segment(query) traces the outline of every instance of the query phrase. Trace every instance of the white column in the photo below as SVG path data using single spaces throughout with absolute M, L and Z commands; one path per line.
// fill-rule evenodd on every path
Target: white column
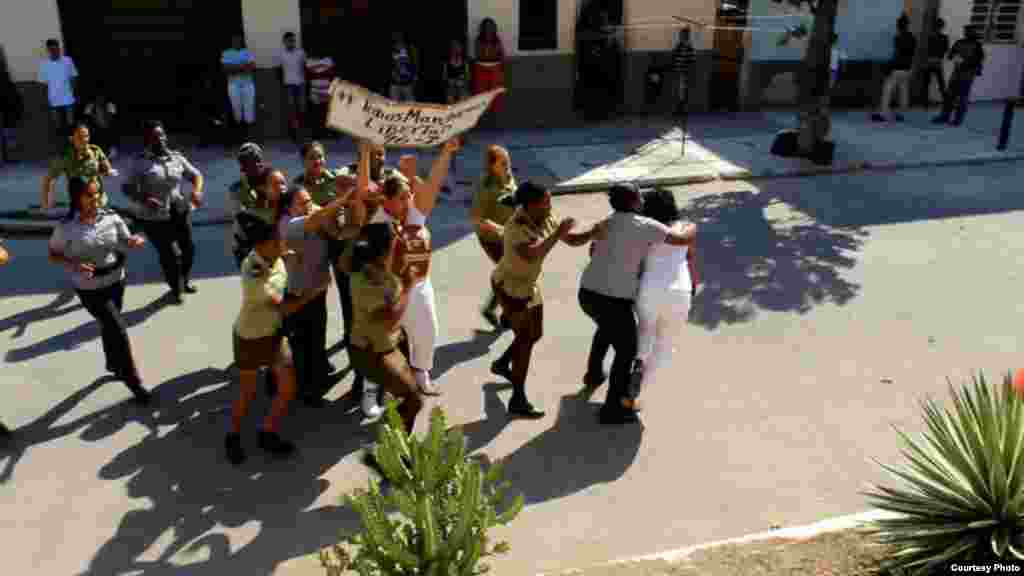
M 60 18 L 56 0 L 33 0 L 31 1 L 19 1 L 17 7 L 9 6 L 4 7 L 6 15 L 0 19 L 0 37 L 12 77 L 16 83 L 36 80 L 39 61 L 46 57 L 44 42 L 49 38 L 58 38 L 65 45 L 62 38 Z

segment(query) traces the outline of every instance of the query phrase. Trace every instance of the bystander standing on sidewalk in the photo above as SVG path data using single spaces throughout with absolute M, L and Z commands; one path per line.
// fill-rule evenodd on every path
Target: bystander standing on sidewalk
M 83 117 L 90 127 L 92 141 L 99 147 L 108 151 L 108 157 L 113 160 L 117 158 L 120 141 L 120 129 L 118 109 L 115 103 L 100 91 L 87 103 L 83 111 Z
M 880 104 L 877 112 L 872 115 L 872 120 L 879 122 L 884 122 L 888 120 L 903 121 L 903 116 L 898 113 L 891 113 L 890 108 L 894 92 L 898 93 L 900 109 L 906 111 L 909 107 L 909 83 L 913 59 L 916 49 L 916 40 L 914 36 L 909 30 L 909 19 L 904 12 L 897 21 L 898 32 L 894 39 L 894 54 L 892 60 L 887 64 L 888 74 L 883 85 Z
M 442 67 L 442 81 L 446 90 L 446 104 L 454 104 L 470 97 L 469 83 L 470 75 L 469 66 L 465 56 L 464 45 L 458 40 L 453 40 L 450 46 L 448 58 Z
M 682 28 L 679 33 L 679 40 L 673 51 L 673 68 L 677 75 L 677 104 L 675 110 L 676 115 L 682 115 L 688 112 L 689 106 L 690 89 L 695 65 L 695 52 L 691 39 L 691 32 L 689 28 Z
M 946 91 L 941 114 L 933 119 L 933 123 L 939 124 L 949 122 L 953 125 L 958 126 L 962 123 L 967 110 L 972 86 L 975 79 L 981 75 L 985 56 L 983 47 L 978 37 L 977 31 L 970 27 L 965 27 L 965 36 L 954 44 L 949 53 L 948 57 L 955 62 L 953 73 L 950 78 L 950 83 Z
M 949 36 L 944 33 L 945 20 L 938 17 L 935 21 L 934 29 L 928 41 L 928 62 L 923 72 L 925 83 L 925 100 L 927 104 L 931 105 L 930 92 L 932 78 L 936 80 L 940 93 L 941 101 L 945 102 L 947 90 L 943 63 L 950 49 L 950 43 Z
M 244 133 L 236 136 L 236 141 L 244 141 L 252 138 L 251 131 L 255 124 L 255 85 L 253 74 L 256 66 L 254 56 L 245 47 L 244 38 L 240 35 L 235 35 L 232 41 L 232 48 L 224 51 L 222 55 L 221 61 L 227 80 L 228 93 L 236 126 Z
M 418 63 L 415 49 L 409 46 L 406 40 L 406 35 L 402 32 L 395 32 L 391 53 L 391 73 L 389 91 L 389 97 L 393 100 L 400 102 L 410 102 L 416 100 L 416 87 L 418 79 Z
M 291 139 L 298 144 L 303 126 L 303 117 L 306 111 L 306 55 L 304 51 L 296 46 L 296 36 L 294 32 L 287 32 L 283 37 L 283 48 L 278 56 L 279 76 L 285 91 L 286 111 Z
M 78 71 L 73 60 L 69 57 L 62 54 L 60 42 L 56 39 L 52 38 L 46 41 L 46 48 L 48 52 L 48 59 L 41 62 L 39 67 L 38 81 L 47 85 L 47 89 L 51 128 L 54 146 L 54 152 L 58 153 L 63 146 L 63 142 L 75 120 L 74 108 L 76 101 Z
M 328 134 L 326 122 L 331 82 L 335 79 L 337 71 L 335 61 L 326 54 L 326 50 L 321 46 L 313 46 L 313 54 L 306 62 L 306 72 L 310 87 L 310 100 L 314 108 L 314 119 L 310 124 L 310 128 L 313 138 L 320 139 L 325 138 Z

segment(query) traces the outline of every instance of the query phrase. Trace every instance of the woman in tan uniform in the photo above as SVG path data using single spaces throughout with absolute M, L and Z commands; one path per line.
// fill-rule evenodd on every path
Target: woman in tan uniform
M 514 212 L 514 207 L 507 206 L 497 200 L 503 196 L 515 193 L 517 184 L 511 170 L 510 157 L 506 149 L 497 145 L 491 145 L 485 150 L 485 172 L 474 193 L 470 217 L 475 227 L 478 239 L 483 250 L 496 266 L 503 256 L 503 240 L 504 226 Z M 497 307 L 497 300 L 492 290 L 482 311 L 484 318 L 494 327 L 498 327 L 498 320 L 495 311 Z
M 410 300 L 410 292 L 418 280 L 410 267 L 406 267 L 404 275 L 401 279 L 393 273 L 398 237 L 393 231 L 392 225 L 384 223 L 372 223 L 363 228 L 363 237 L 355 244 L 351 280 L 354 315 L 349 355 L 354 369 L 402 402 L 398 409 L 407 433 L 412 433 L 416 417 L 423 406 L 415 376 L 405 357 L 398 349 L 401 337 L 400 324 Z

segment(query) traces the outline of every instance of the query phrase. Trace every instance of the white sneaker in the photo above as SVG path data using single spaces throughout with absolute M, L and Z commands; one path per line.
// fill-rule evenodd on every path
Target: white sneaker
M 361 408 L 367 419 L 377 419 L 382 415 L 383 411 L 381 407 L 377 404 L 378 391 L 379 387 L 375 384 L 365 380 L 363 396 L 361 404 Z
M 441 393 L 438 387 L 431 381 L 429 373 L 425 371 L 416 370 L 415 375 L 417 384 L 420 390 L 424 395 L 433 396 L 439 396 Z

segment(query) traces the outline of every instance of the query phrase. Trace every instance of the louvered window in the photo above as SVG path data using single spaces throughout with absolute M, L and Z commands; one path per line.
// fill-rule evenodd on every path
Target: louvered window
M 1018 28 L 1023 0 L 973 0 L 969 26 L 979 33 L 984 42 L 991 43 L 1016 43 L 1018 39 Z

